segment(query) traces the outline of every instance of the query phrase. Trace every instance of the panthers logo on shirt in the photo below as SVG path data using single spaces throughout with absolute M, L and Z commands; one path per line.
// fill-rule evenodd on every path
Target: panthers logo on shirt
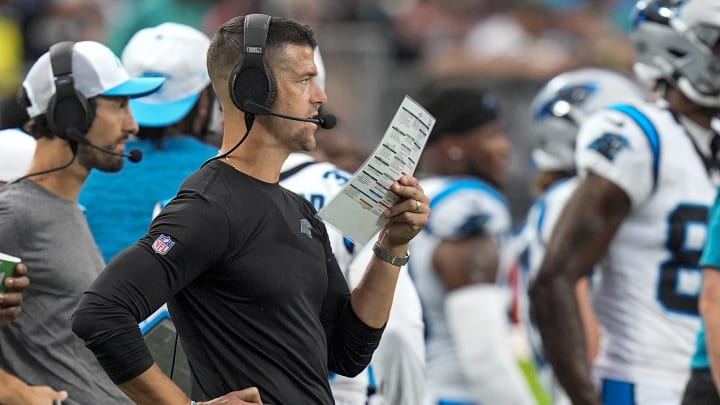
M 619 152 L 630 146 L 628 139 L 621 135 L 612 133 L 604 133 L 601 137 L 592 142 L 589 146 L 589 148 L 595 150 L 607 158 L 608 160 L 613 161 Z

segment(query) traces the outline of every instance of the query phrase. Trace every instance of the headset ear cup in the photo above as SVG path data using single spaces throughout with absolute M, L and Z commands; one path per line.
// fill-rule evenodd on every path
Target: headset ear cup
M 58 97 L 58 94 L 52 96 L 48 104 L 47 119 L 49 127 L 62 138 L 77 142 L 82 142 L 82 139 L 78 139 L 78 136 L 83 136 L 89 129 L 94 118 L 94 112 L 88 101 L 83 95 L 74 90 L 74 96 Z
M 89 130 L 94 118 L 94 111 L 86 97 L 75 88 L 72 66 L 72 58 L 74 43 L 70 41 L 66 41 L 55 44 L 49 48 L 49 52 L 51 67 L 54 78 L 55 90 L 48 103 L 46 114 L 49 128 L 62 138 L 72 141 L 83 143 L 85 134 Z
M 236 65 L 229 79 L 229 91 L 232 102 L 239 109 L 247 113 L 256 114 L 267 114 L 260 106 L 269 109 L 275 101 L 277 90 L 276 81 L 264 58 L 266 50 L 266 41 L 271 19 L 269 15 L 259 14 L 250 14 L 245 16 L 244 24 L 243 55 L 242 63 Z M 247 103 L 258 104 L 251 108 Z
M 274 77 L 269 69 L 261 69 L 253 66 L 245 67 L 240 66 L 237 73 L 234 71 L 230 83 L 230 90 L 231 98 L 236 107 L 244 111 L 244 104 L 249 101 L 268 108 L 272 105 L 276 96 L 276 83 Z

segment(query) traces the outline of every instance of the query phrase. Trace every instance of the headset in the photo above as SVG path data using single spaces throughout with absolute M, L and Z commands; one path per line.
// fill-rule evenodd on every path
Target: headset
M 49 55 L 55 86 L 55 94 L 49 99 L 46 113 L 47 123 L 50 130 L 61 138 L 69 141 L 73 154 L 72 159 L 61 166 L 27 174 L 12 181 L 11 184 L 16 183 L 30 177 L 58 171 L 68 167 L 76 160 L 78 144 L 83 144 L 108 154 L 127 158 L 132 163 L 140 162 L 143 157 L 142 151 L 136 148 L 126 153 L 120 153 L 94 144 L 87 139 L 85 135 L 91 127 L 95 117 L 95 112 L 93 107 L 85 96 L 75 88 L 75 83 L 72 71 L 72 53 L 75 42 L 65 41 L 50 46 Z
M 276 80 L 264 57 L 266 49 L 266 41 L 271 17 L 264 14 L 252 14 L 245 16 L 244 27 L 243 59 L 241 64 L 236 65 L 231 74 L 229 84 L 229 91 L 232 102 L 238 109 L 251 114 L 266 114 L 259 106 L 269 110 L 277 96 L 277 85 Z
M 338 121 L 334 115 L 320 112 L 317 119 L 292 116 L 272 111 L 271 107 L 277 97 L 277 82 L 264 57 L 266 50 L 266 43 L 271 17 L 264 14 L 251 14 L 246 16 L 244 21 L 243 60 L 241 64 L 236 65 L 230 76 L 229 83 L 229 91 L 232 102 L 239 109 L 245 112 L 246 127 L 250 129 L 255 115 L 268 115 L 296 121 L 314 123 L 324 129 L 332 129 Z
M 320 110 L 317 119 L 292 116 L 275 112 L 270 109 L 276 98 L 277 94 L 277 82 L 264 57 L 266 50 L 266 43 L 271 17 L 264 14 L 250 14 L 245 16 L 244 21 L 243 48 L 243 60 L 233 68 L 229 80 L 229 92 L 231 100 L 237 108 L 245 113 L 246 132 L 234 146 L 227 151 L 209 159 L 202 164 L 201 168 L 212 161 L 224 158 L 238 148 L 248 137 L 256 115 L 268 115 L 296 121 L 313 123 L 324 129 L 333 129 L 337 123 L 336 117 L 332 114 L 327 114 Z
M 72 70 L 72 53 L 74 42 L 66 41 L 52 45 L 49 50 L 50 61 L 55 85 L 55 93 L 49 100 L 47 110 L 47 120 L 49 128 L 61 137 L 70 141 L 80 143 L 86 143 L 84 136 L 92 125 L 95 113 L 87 98 L 75 88 Z

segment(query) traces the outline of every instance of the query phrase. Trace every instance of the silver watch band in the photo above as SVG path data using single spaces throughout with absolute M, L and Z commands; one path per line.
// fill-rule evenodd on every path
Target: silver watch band
M 379 243 L 375 242 L 373 248 L 373 252 L 377 257 L 386 262 L 395 266 L 399 267 L 405 265 L 409 260 L 409 253 L 405 256 L 398 256 L 394 255 L 382 247 Z

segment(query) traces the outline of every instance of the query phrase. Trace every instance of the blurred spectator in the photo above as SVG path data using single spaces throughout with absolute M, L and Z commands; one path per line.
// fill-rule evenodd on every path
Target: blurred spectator
M 256 12 L 265 11 L 267 15 L 272 13 L 261 9 L 262 0 L 214 0 L 212 5 L 204 16 L 203 27 L 205 32 L 209 34 L 214 32 L 226 21 L 235 16 L 248 14 Z M 263 3 L 273 3 L 276 1 L 266 1 Z
M 25 42 L 25 61 L 34 60 L 47 50 L 51 44 L 62 41 L 80 41 L 84 40 L 103 41 L 106 30 L 106 10 L 112 9 L 113 0 L 36 0 L 28 2 L 34 5 L 23 4 L 20 9 L 23 14 L 23 34 Z M 25 2 L 17 1 L 18 5 Z
M 12 180 L 25 174 L 31 165 L 34 154 L 36 141 L 33 137 L 26 133 L 17 129 L 7 129 L 0 131 L 0 186 L 4 185 Z
M 503 131 L 495 98 L 487 92 L 463 83 L 440 82 L 429 85 L 420 98 L 437 122 L 428 138 L 426 148 L 420 163 L 425 175 L 420 182 L 431 199 L 432 214 L 428 225 L 411 244 L 412 255 L 409 264 L 423 307 L 426 329 L 428 380 L 426 404 L 457 403 L 469 404 L 528 405 L 534 402 L 531 391 L 515 361 L 511 348 L 506 296 L 504 264 L 507 252 L 506 242 L 511 223 L 508 202 L 498 189 L 504 182 L 509 164 L 511 145 Z
M 208 11 L 213 5 L 213 1 L 201 0 L 155 0 L 151 1 L 125 0 L 122 6 L 118 11 L 119 15 L 108 27 L 106 42 L 113 51 L 120 54 L 132 36 L 141 29 L 156 26 L 165 22 L 173 22 L 187 25 L 194 28 L 203 30 L 203 23 Z
M 156 94 L 130 101 L 130 107 L 140 127 L 137 139 L 127 141 L 126 149 L 139 148 L 143 153 L 143 160 L 136 165 L 130 165 L 121 173 L 91 173 L 79 201 L 87 207 L 88 222 L 105 260 L 109 262 L 115 254 L 137 241 L 146 232 L 151 220 L 150 214 L 156 202 L 175 194 L 183 180 L 207 159 L 216 154 L 218 148 L 205 142 L 216 139 L 209 131 L 213 119 L 221 118 L 213 115 L 214 96 L 204 61 L 210 41 L 204 33 L 186 25 L 171 23 L 165 23 L 158 26 L 141 30 L 134 35 L 122 53 L 123 64 L 131 75 L 158 76 L 168 79 Z M 123 190 L 124 199 L 116 198 L 117 190 Z
M 21 128 L 30 119 L 26 111 L 18 101 L 16 93 L 0 100 L 0 129 L 17 128 Z
M 319 161 L 327 161 L 333 163 L 339 168 L 350 173 L 354 173 L 362 164 L 369 155 L 370 152 L 367 146 L 358 138 L 345 132 L 339 130 L 332 133 L 322 132 L 318 132 L 316 135 L 317 148 L 311 152 Z
M 428 64 L 433 73 L 445 75 L 488 75 L 492 77 L 524 77 L 544 80 L 562 71 L 582 66 L 596 65 L 627 69 L 630 65 L 632 52 L 629 40 L 607 19 L 597 17 L 608 12 L 602 4 L 594 6 L 552 8 L 535 2 L 522 5 L 498 8 L 490 15 L 476 22 L 456 44 L 445 46 L 445 52 L 438 52 L 428 55 Z
M 0 98 L 4 98 L 11 94 L 16 89 L 20 82 L 23 74 L 22 51 L 23 41 L 21 28 L 19 22 L 19 15 L 16 9 L 0 0 Z

